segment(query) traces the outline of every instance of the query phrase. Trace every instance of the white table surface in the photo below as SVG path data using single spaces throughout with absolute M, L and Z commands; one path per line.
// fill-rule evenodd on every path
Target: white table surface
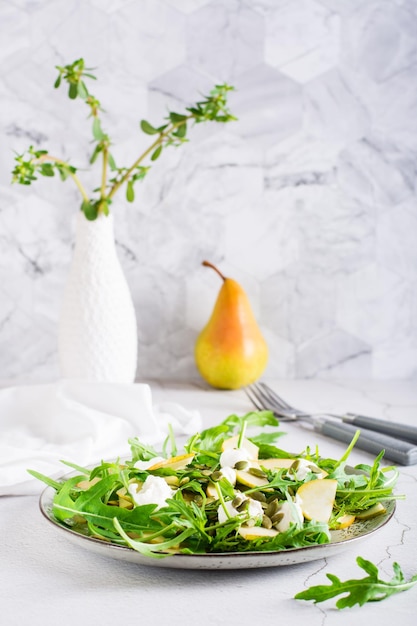
M 294 594 L 308 586 L 327 583 L 325 573 L 334 573 L 342 579 L 364 577 L 354 560 L 359 555 L 376 563 L 387 580 L 392 577 L 392 562 L 399 562 L 407 578 L 417 573 L 417 466 L 401 467 L 397 493 L 405 494 L 407 499 L 398 501 L 396 514 L 392 521 L 360 545 L 333 557 L 295 566 L 233 571 L 189 571 L 141 566 L 90 553 L 71 543 L 44 520 L 38 509 L 38 496 L 0 497 L 0 521 L 1 543 L 0 573 L 1 623 L 5 626 L 98 624 L 108 626 L 120 623 L 145 623 L 177 625 L 266 624 L 280 623 L 317 625 L 328 624 L 368 626 L 371 619 L 379 626 L 392 625 L 394 620 L 405 626 L 415 624 L 417 608 L 417 587 L 379 602 L 340 611 L 334 609 L 334 600 L 320 605 L 293 600 Z M 288 400 L 311 410 L 357 411 L 365 414 L 408 423 L 417 423 L 417 386 L 415 382 L 312 381 L 270 381 Z M 151 383 L 155 401 L 174 400 L 188 408 L 201 410 L 205 426 L 213 425 L 231 413 L 243 414 L 252 408 L 243 391 L 215 391 L 204 385 Z M 318 443 L 322 454 L 337 458 L 344 451 L 344 445 L 321 436 L 300 425 L 282 424 L 286 434 L 278 445 L 293 451 L 301 451 L 306 445 Z M 352 464 L 369 461 L 372 456 L 355 449 L 350 458 Z

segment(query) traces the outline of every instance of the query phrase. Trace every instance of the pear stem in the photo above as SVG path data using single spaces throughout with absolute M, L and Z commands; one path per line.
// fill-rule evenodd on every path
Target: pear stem
M 213 270 L 217 272 L 217 273 L 222 279 L 224 282 L 226 279 L 226 278 L 220 271 L 217 267 L 208 261 L 204 260 L 202 263 L 203 266 L 212 268 Z

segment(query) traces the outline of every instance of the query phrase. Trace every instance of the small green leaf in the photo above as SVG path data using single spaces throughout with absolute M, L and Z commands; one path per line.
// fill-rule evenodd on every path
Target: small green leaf
M 133 183 L 130 179 L 127 184 L 126 194 L 126 198 L 128 202 L 133 202 L 135 197 Z
M 45 163 L 40 166 L 40 173 L 44 176 L 52 177 L 55 175 L 53 166 L 49 163 Z
M 188 124 L 184 123 L 179 126 L 178 127 L 173 134 L 175 136 L 179 138 L 183 138 L 186 136 L 187 130 L 187 125 Z
M 61 165 L 62 164 L 57 164 L 56 167 L 59 173 L 59 175 L 62 181 L 64 181 L 68 178 L 69 174 L 69 169 Z
M 151 125 L 150 123 L 145 120 L 143 120 L 140 122 L 140 126 L 143 132 L 150 135 L 158 134 L 158 130 Z
M 54 87 L 57 88 L 60 86 L 62 78 L 61 74 L 60 73 L 56 80 L 54 84 Z
M 159 145 L 156 149 L 151 156 L 151 161 L 153 161 L 157 160 L 160 155 L 162 151 L 162 145 Z
M 90 158 L 90 163 L 93 164 L 96 160 L 99 154 L 102 150 L 102 146 L 101 145 L 97 145 L 94 150 Z
M 109 166 L 112 171 L 116 171 L 117 169 L 116 163 L 111 153 L 108 153 L 108 162 Z
M 100 141 L 104 138 L 104 134 L 101 128 L 101 123 L 99 118 L 95 117 L 93 121 L 92 131 L 93 133 L 94 138 L 98 141 Z
M 187 118 L 187 116 L 183 114 L 179 114 L 174 112 L 170 112 L 169 114 L 169 118 L 172 123 L 174 124 L 185 121 Z
M 70 99 L 76 99 L 78 94 L 78 87 L 77 83 L 70 83 L 69 88 L 68 94 Z
M 96 220 L 97 219 L 98 213 L 98 207 L 96 203 L 92 203 L 89 201 L 84 200 L 81 206 L 81 210 L 82 210 L 87 220 L 92 221 Z
M 143 180 L 150 168 L 151 167 L 138 166 L 136 171 L 132 176 L 132 181 Z
M 78 84 L 78 94 L 81 98 L 85 100 L 88 96 L 89 94 L 84 82 L 82 81 L 81 80 Z

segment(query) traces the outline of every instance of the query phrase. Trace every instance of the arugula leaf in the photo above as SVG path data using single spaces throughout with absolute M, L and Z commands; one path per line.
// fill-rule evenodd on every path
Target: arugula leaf
M 271 426 L 276 427 L 279 423 L 277 419 L 271 411 L 261 411 L 257 412 L 250 412 L 242 416 L 234 415 L 230 415 L 218 425 L 204 430 L 200 433 L 191 437 L 184 447 L 187 452 L 200 452 L 209 453 L 209 456 L 220 452 L 223 441 L 235 433 L 240 432 L 246 428 Z M 253 441 L 258 445 L 258 438 L 260 444 L 269 443 L 274 440 L 283 433 L 273 432 L 275 433 L 266 433 L 253 437 Z M 252 441 L 252 437 L 248 438 Z
M 295 599 L 306 600 L 311 600 L 317 603 L 325 601 L 341 594 L 348 594 L 340 599 L 335 603 L 338 609 L 352 607 L 356 604 L 362 606 L 367 602 L 380 601 L 394 594 L 408 590 L 417 583 L 417 574 L 412 577 L 409 581 L 406 581 L 403 573 L 398 563 L 393 563 L 394 577 L 389 581 L 384 581 L 379 578 L 379 571 L 376 565 L 371 562 L 358 556 L 355 562 L 369 575 L 361 579 L 351 579 L 343 582 L 336 576 L 332 574 L 327 574 L 327 578 L 331 581 L 331 585 L 321 585 L 313 586 L 295 595 Z
M 139 460 L 142 461 L 148 461 L 155 457 L 160 456 L 156 450 L 151 446 L 143 443 L 136 437 L 135 437 L 128 440 L 131 449 L 132 459 L 132 464 Z
M 62 484 L 58 482 L 49 477 L 46 476 L 34 470 L 28 470 L 29 475 L 30 474 L 35 478 L 43 482 L 50 487 L 51 487 L 57 491 L 60 489 L 61 485 Z

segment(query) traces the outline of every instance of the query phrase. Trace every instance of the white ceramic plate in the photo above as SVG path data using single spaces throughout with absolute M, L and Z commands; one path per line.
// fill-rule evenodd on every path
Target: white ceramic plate
M 385 503 L 386 513 L 364 521 L 356 522 L 346 529 L 331 532 L 331 543 L 271 552 L 253 552 L 187 555 L 183 554 L 171 555 L 162 559 L 147 557 L 128 547 L 107 543 L 101 540 L 85 536 L 65 526 L 54 517 L 52 511 L 53 498 L 55 493 L 54 489 L 48 487 L 40 496 L 40 509 L 45 518 L 59 531 L 74 543 L 83 548 L 100 555 L 149 566 L 182 569 L 208 569 L 212 570 L 239 569 L 286 566 L 317 560 L 337 554 L 364 540 L 387 524 L 394 514 L 395 510 L 395 500 Z

